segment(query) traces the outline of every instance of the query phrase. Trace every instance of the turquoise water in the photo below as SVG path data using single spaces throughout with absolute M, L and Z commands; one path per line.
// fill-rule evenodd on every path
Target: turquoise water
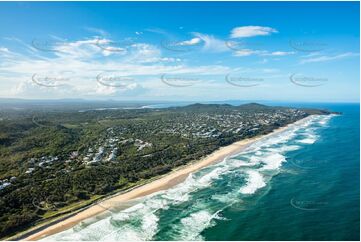
M 264 138 L 248 147 L 245 151 L 189 176 L 184 182 L 171 189 L 157 193 L 139 200 L 133 205 L 122 211 L 111 210 L 108 217 L 85 222 L 73 228 L 47 238 L 53 240 L 359 240 L 359 201 L 360 197 L 359 176 L 359 105 L 350 104 L 338 105 L 324 105 L 331 110 L 344 112 L 339 116 L 312 116 L 293 125 L 281 133 Z

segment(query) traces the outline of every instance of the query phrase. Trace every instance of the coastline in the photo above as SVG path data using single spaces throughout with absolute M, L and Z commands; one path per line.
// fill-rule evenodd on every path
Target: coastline
M 100 201 L 105 203 L 99 206 L 99 202 L 91 205 L 73 215 L 67 216 L 54 222 L 49 223 L 49 225 L 39 231 L 35 227 L 32 234 L 21 240 L 26 240 L 30 241 L 42 239 L 46 237 L 63 231 L 71 228 L 83 221 L 105 213 L 109 209 L 113 207 L 112 204 L 116 204 L 125 203 L 151 194 L 160 191 L 168 189 L 184 181 L 188 175 L 210 165 L 221 161 L 229 156 L 234 155 L 240 152 L 250 145 L 259 140 L 283 131 L 292 125 L 296 125 L 311 115 L 292 123 L 278 128 L 267 134 L 255 136 L 255 137 L 235 142 L 227 146 L 221 147 L 205 157 L 199 160 L 178 168 L 158 178 L 143 185 L 137 186 L 125 192 L 121 192 L 104 199 Z

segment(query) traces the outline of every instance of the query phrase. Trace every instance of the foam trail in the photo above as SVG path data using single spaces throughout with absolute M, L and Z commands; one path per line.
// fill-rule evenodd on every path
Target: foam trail
M 243 194 L 251 194 L 255 193 L 258 189 L 263 187 L 267 185 L 266 184 L 262 175 L 257 171 L 253 170 L 249 170 L 246 172 L 248 175 L 247 182 L 245 186 L 240 189 L 240 192 Z
M 264 158 L 263 162 L 265 165 L 259 170 L 275 170 L 279 168 L 282 164 L 282 163 L 286 161 L 286 157 L 282 155 L 279 153 L 273 153 L 275 154 L 271 154 Z
M 84 227 L 78 226 L 45 239 L 48 240 L 152 240 L 158 238 L 163 231 L 169 236 L 168 240 L 200 240 L 205 239 L 200 235 L 205 229 L 216 225 L 216 220 L 221 218 L 218 214 L 230 205 L 242 203 L 243 199 L 262 190 L 276 173 L 281 172 L 282 163 L 286 162 L 287 152 L 297 150 L 316 141 L 318 137 L 316 133 L 317 128 L 327 123 L 329 119 L 319 116 L 310 116 L 301 121 L 291 125 L 283 131 L 263 138 L 249 146 L 243 151 L 214 165 L 202 169 L 188 176 L 185 181 L 172 188 L 145 197 L 137 204 L 129 208 L 113 214 L 109 217 L 100 220 Z M 172 217 L 171 224 L 162 221 L 170 213 Z
M 203 240 L 203 238 L 200 234 L 204 229 L 213 225 L 212 223 L 212 219 L 216 218 L 217 213 L 213 214 L 207 211 L 202 211 L 193 213 L 189 216 L 182 219 L 181 218 L 181 223 L 183 227 L 180 234 L 180 240 Z

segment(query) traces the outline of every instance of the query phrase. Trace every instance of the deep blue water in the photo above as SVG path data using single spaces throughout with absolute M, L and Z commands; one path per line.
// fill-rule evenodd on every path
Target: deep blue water
M 318 138 L 316 142 L 311 145 L 306 145 L 301 149 L 287 153 L 287 160 L 282 167 L 282 171 L 269 182 L 269 191 L 265 192 L 254 204 L 241 212 L 237 212 L 234 208 L 230 208 L 223 212 L 224 217 L 229 218 L 229 221 L 219 221 L 217 225 L 204 231 L 205 239 L 216 240 L 222 239 L 227 240 L 359 240 L 360 228 L 359 206 L 360 202 L 360 129 L 360 108 L 358 104 L 319 104 L 313 105 L 309 104 L 310 107 L 319 107 L 341 112 L 344 114 L 332 118 L 325 127 L 317 130 Z
M 325 108 L 343 113 L 342 115 L 326 116 L 312 116 L 293 125 L 281 133 L 267 137 L 253 144 L 241 153 L 190 175 L 184 182 L 169 190 L 160 192 L 142 199 L 128 209 L 120 211 L 111 211 L 108 217 L 85 223 L 51 237 L 56 240 L 234 240 L 359 240 L 360 164 L 360 121 L 359 104 L 295 104 L 294 106 Z

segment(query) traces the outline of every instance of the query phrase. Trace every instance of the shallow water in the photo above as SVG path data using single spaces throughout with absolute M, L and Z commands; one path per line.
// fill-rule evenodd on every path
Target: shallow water
M 329 109 L 345 112 L 340 116 L 311 116 L 296 125 L 292 125 L 284 131 L 259 140 L 240 153 L 190 175 L 185 181 L 170 189 L 143 198 L 135 205 L 122 211 L 111 211 L 109 216 L 93 223 L 85 223 L 47 238 L 53 240 L 358 240 L 359 236 L 359 105 L 339 105 Z

